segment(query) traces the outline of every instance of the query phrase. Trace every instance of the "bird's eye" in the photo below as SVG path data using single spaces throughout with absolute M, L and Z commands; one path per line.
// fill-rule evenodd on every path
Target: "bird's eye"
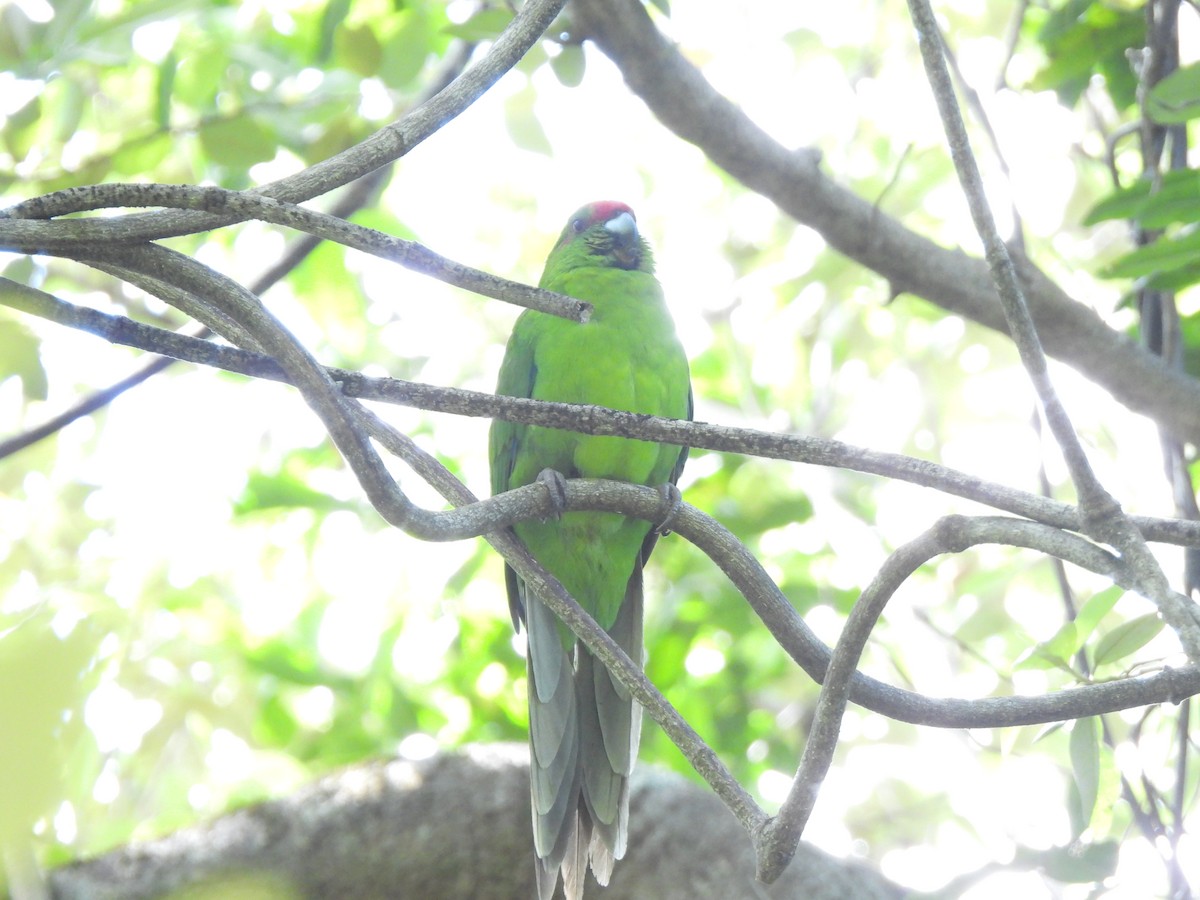
M 584 231 L 585 225 L 583 218 L 577 218 L 571 222 L 571 227 L 574 233 L 578 234 Z

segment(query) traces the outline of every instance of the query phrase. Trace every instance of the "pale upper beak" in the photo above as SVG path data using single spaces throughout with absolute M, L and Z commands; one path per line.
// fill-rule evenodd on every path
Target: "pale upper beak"
M 631 267 L 637 264 L 639 255 L 639 237 L 636 223 L 632 215 L 627 212 L 623 212 L 604 223 L 604 229 L 614 237 L 614 254 L 619 262 L 624 266 Z

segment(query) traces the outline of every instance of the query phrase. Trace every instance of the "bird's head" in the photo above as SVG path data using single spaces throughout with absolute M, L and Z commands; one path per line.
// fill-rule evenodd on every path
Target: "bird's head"
M 633 211 L 628 205 L 615 201 L 598 201 L 584 206 L 571 216 L 551 254 L 551 259 L 560 253 L 572 255 L 576 265 L 605 266 L 631 270 L 638 269 L 649 272 L 653 270 L 653 259 L 650 249 L 639 233 Z

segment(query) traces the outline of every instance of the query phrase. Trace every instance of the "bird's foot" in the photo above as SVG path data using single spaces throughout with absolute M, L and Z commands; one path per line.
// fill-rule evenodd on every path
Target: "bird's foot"
M 670 526 L 682 507 L 682 495 L 675 483 L 666 483 L 656 487 L 663 500 L 663 504 L 667 511 L 663 518 L 655 527 L 656 533 L 664 536 L 670 533 Z
M 562 473 L 552 468 L 547 467 L 540 471 L 535 481 L 546 487 L 553 508 L 551 515 L 546 518 L 560 519 L 566 508 L 567 503 L 566 490 L 566 480 Z

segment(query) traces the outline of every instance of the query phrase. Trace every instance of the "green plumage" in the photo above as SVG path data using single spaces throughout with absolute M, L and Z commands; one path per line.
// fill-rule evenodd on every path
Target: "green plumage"
M 497 388 L 499 394 L 599 406 L 675 418 L 691 418 L 689 368 L 653 272 L 653 256 L 637 231 L 631 211 L 621 203 L 601 202 L 582 207 L 570 220 L 549 257 L 539 286 L 593 303 L 593 315 L 584 325 L 530 310 L 520 316 L 509 341 Z M 568 900 L 580 897 L 588 862 L 600 883 L 607 883 L 614 860 L 624 855 L 627 835 L 628 785 L 640 734 L 640 708 L 543 604 L 527 594 L 514 572 L 506 571 L 510 606 L 527 627 L 533 816 L 540 900 L 550 900 L 561 867 Z M 639 664 L 642 659 L 642 569 L 657 537 L 647 522 L 608 513 L 571 512 L 554 521 L 521 523 L 514 528 L 529 550 Z M 592 436 L 495 420 L 490 443 L 493 493 L 532 483 L 545 468 L 567 477 L 604 478 L 654 486 L 677 480 L 687 452 L 677 447 L 613 437 Z

